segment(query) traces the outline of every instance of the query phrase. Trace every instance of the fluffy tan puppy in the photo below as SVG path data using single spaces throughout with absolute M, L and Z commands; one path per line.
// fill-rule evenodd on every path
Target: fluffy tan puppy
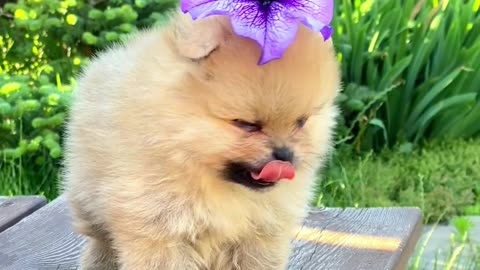
M 123 45 L 116 46 L 98 56 L 81 76 L 69 119 L 67 132 L 64 188 L 73 213 L 75 229 L 89 238 L 81 260 L 81 269 L 161 270 L 194 269 L 228 270 L 232 269 L 255 270 L 284 269 L 288 260 L 293 232 L 306 214 L 315 173 L 329 149 L 336 112 L 334 100 L 339 88 L 339 72 L 331 41 L 324 42 L 321 35 L 300 27 L 296 40 L 282 58 L 262 66 L 256 65 L 262 51 L 254 41 L 234 35 L 227 18 L 215 17 L 200 21 L 192 21 L 189 16 L 177 13 L 168 27 L 142 32 Z

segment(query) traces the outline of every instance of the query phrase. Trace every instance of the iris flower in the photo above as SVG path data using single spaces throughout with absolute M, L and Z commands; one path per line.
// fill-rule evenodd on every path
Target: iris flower
M 265 64 L 272 60 L 281 58 L 284 52 L 294 42 L 298 27 L 298 22 L 303 24 L 315 32 L 321 32 L 325 41 L 331 36 L 332 30 L 330 25 L 333 15 L 333 0 L 181 0 L 181 9 L 184 13 L 188 13 L 195 20 L 204 18 L 215 15 L 229 16 L 234 31 L 237 35 L 249 38 L 254 40 L 259 44 L 262 49 L 262 54 L 258 64 Z

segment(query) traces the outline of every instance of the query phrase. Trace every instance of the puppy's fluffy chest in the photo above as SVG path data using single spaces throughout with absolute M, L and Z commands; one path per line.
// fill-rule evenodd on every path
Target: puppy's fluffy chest
M 194 204 L 191 208 L 185 209 L 184 220 L 186 224 L 190 223 L 192 227 L 190 237 L 197 240 L 202 244 L 202 239 L 208 239 L 207 243 L 216 243 L 213 245 L 221 245 L 227 242 L 236 242 L 248 237 L 254 237 L 258 234 L 263 234 L 268 231 L 270 233 L 284 233 L 279 231 L 284 229 L 286 225 L 297 218 L 302 213 L 302 207 L 293 208 L 289 206 L 286 200 L 280 201 L 276 200 L 275 191 L 259 193 L 258 195 L 252 192 L 251 197 L 244 197 L 232 192 L 230 196 L 228 192 L 217 193 L 215 192 L 207 192 L 203 193 L 193 200 Z M 294 206 L 296 203 L 289 202 Z
M 205 205 L 203 209 L 196 209 L 197 213 L 191 213 L 197 216 L 208 215 L 197 220 L 190 240 L 193 247 L 197 252 L 202 263 L 206 269 L 225 269 L 224 265 L 236 264 L 235 259 L 242 256 L 242 247 L 254 245 L 261 245 L 260 243 L 276 237 L 284 237 L 293 233 L 295 223 L 302 211 L 298 207 L 295 212 L 290 210 L 287 204 L 273 204 L 275 197 L 266 195 L 267 200 L 256 202 L 238 201 L 224 202 L 222 206 L 216 205 Z M 208 219 L 206 224 L 201 224 L 205 221 L 204 218 Z M 212 199 L 207 201 L 211 203 Z

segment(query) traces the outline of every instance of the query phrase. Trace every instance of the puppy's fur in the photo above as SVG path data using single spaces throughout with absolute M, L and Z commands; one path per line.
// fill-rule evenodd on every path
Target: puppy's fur
M 262 51 L 254 41 L 234 35 L 227 19 L 220 16 L 193 22 L 189 16 L 177 13 L 168 27 L 142 32 L 124 45 L 112 48 L 95 59 L 80 78 L 67 129 L 64 188 L 73 213 L 75 230 L 89 237 L 81 262 L 81 269 L 120 269 L 125 270 L 170 269 L 255 270 L 284 269 L 288 259 L 293 231 L 305 215 L 314 176 L 330 146 L 336 110 L 333 102 L 339 88 L 338 67 L 331 42 L 301 26 L 295 41 L 282 58 L 261 66 L 256 65 Z M 258 167 L 271 159 L 273 147 L 287 147 L 293 151 L 296 176 L 293 181 L 283 180 L 271 186 L 253 187 L 232 180 L 226 170 L 232 163 Z M 248 132 L 235 119 L 261 124 L 261 131 Z M 298 120 L 307 119 L 304 126 Z

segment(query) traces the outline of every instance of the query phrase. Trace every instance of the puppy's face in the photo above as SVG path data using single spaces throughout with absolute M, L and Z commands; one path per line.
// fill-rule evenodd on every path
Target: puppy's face
M 261 50 L 253 41 L 233 35 L 227 23 L 203 26 L 203 30 L 216 37 L 213 43 L 211 39 L 205 44 L 199 43 L 186 46 L 185 52 L 194 52 L 196 48 L 191 46 L 199 46 L 196 57 L 189 54 L 189 67 L 176 95 L 171 99 L 171 104 L 184 112 L 185 117 L 181 117 L 182 132 L 173 137 L 178 139 L 177 149 L 200 165 L 215 181 L 219 180 L 257 190 L 267 189 L 284 181 L 297 180 L 292 175 L 318 168 L 320 160 L 330 146 L 331 130 L 334 124 L 335 110 L 333 102 L 339 87 L 339 77 L 337 63 L 331 43 L 323 41 L 320 34 L 313 33 L 304 28 L 300 28 L 297 39 L 282 58 L 261 66 L 257 65 Z

